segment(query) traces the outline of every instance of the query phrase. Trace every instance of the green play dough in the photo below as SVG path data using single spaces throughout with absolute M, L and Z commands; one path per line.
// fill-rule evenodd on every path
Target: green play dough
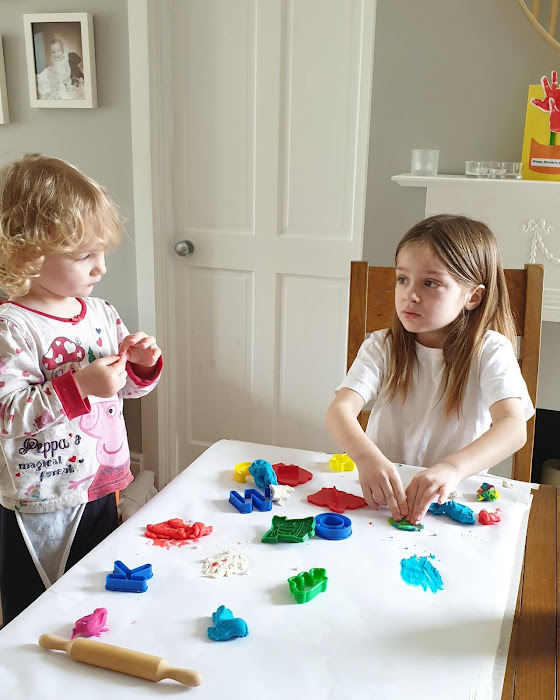
M 418 525 L 414 525 L 404 519 L 400 521 L 396 521 L 391 517 L 387 520 L 391 526 L 397 529 L 407 531 L 420 531 L 424 529 L 424 525 L 420 522 Z

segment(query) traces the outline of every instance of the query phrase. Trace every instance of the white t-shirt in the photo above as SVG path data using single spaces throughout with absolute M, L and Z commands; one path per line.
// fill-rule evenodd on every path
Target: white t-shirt
M 479 364 L 471 369 L 460 415 L 445 416 L 445 400 L 441 400 L 440 384 L 444 371 L 443 350 L 435 348 L 429 348 L 416 343 L 418 371 L 410 387 L 406 401 L 396 398 L 389 402 L 381 395 L 388 378 L 390 343 L 383 343 L 387 330 L 374 332 L 363 344 L 345 379 L 337 389 L 348 388 L 358 393 L 366 403 L 374 402 L 365 433 L 391 462 L 429 467 L 442 458 L 468 445 L 488 430 L 491 424 L 490 407 L 499 400 L 515 397 L 521 398 L 526 419 L 533 415 L 534 410 L 512 346 L 508 339 L 496 331 L 486 331 Z

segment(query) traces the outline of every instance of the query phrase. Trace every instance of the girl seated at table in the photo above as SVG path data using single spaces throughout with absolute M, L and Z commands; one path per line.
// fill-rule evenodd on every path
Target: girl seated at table
M 526 442 L 526 421 L 535 413 L 515 355 L 516 335 L 505 278 L 495 237 L 486 225 L 466 217 L 445 214 L 430 217 L 413 226 L 396 247 L 395 313 L 392 327 L 372 334 L 363 344 L 327 412 L 327 426 L 338 443 L 356 463 L 365 500 L 372 507 L 388 506 L 395 520 L 407 519 L 414 524 L 419 523 L 433 500 L 443 504 L 462 479 L 492 467 L 521 448 Z M 429 467 L 413 478 L 405 492 L 395 463 Z M 368 402 L 374 402 L 365 434 L 356 418 Z

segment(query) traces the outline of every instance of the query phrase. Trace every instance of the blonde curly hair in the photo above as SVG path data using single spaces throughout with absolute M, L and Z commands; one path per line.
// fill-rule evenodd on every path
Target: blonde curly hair
M 92 220 L 96 225 L 96 234 L 106 246 L 113 246 L 119 242 L 123 228 L 123 222 L 115 202 L 104 188 L 64 160 L 38 154 L 28 154 L 0 170 L 0 287 L 11 296 L 22 296 L 29 291 L 32 278 L 39 276 L 45 257 L 59 253 L 70 253 L 79 248 L 91 227 Z

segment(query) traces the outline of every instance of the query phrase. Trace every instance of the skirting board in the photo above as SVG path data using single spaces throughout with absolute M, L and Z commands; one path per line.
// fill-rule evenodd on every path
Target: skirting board
M 543 293 L 543 312 L 542 321 L 551 321 L 560 322 L 560 289 L 552 288 L 546 288 L 545 286 Z
M 142 469 L 142 453 L 130 452 L 130 466 L 132 474 L 136 477 Z

